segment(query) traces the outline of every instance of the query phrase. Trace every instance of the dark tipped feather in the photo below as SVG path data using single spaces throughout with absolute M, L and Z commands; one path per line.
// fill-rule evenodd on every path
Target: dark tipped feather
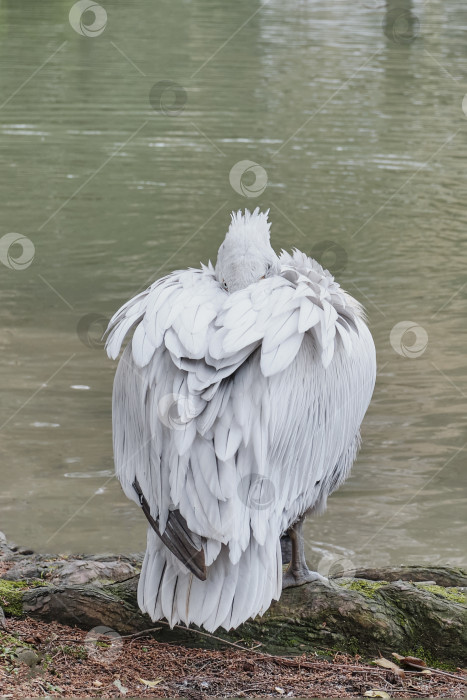
M 151 514 L 149 504 L 144 496 L 138 481 L 136 477 L 132 485 L 137 494 L 143 511 L 148 521 L 153 529 L 168 549 L 198 578 L 203 581 L 207 579 L 207 573 L 204 553 L 200 539 L 198 547 L 195 541 L 197 537 L 188 528 L 186 521 L 178 510 L 173 510 L 169 512 L 166 527 L 162 534 L 159 529 L 158 519 L 154 519 Z

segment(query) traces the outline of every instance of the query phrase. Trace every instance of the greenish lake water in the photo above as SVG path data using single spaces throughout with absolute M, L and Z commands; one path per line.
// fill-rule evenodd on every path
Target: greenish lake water
M 1 408 L 0 421 L 0 529 L 15 541 L 49 551 L 136 551 L 145 548 L 145 518 L 124 496 L 112 474 L 111 391 L 115 365 L 107 359 L 97 340 L 103 322 L 128 298 L 161 274 L 215 258 L 233 209 L 260 206 L 271 210 L 273 244 L 277 249 L 297 246 L 329 266 L 343 286 L 366 306 L 377 349 L 379 371 L 374 398 L 363 425 L 363 447 L 349 480 L 330 500 L 326 515 L 308 524 L 309 563 L 323 571 L 337 558 L 343 566 L 419 562 L 466 565 L 466 438 L 467 101 L 467 7 L 453 0 L 393 4 L 314 0 L 293 2 L 148 0 L 102 2 L 102 10 L 69 16 L 72 1 L 3 0 L 0 5 L 0 349 Z M 231 184 L 230 169 L 241 160 L 259 164 Z

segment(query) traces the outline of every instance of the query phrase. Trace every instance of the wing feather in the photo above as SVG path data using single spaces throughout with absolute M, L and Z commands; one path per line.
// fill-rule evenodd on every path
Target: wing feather
M 297 333 L 298 327 L 299 312 L 295 309 L 272 318 L 269 326 L 264 336 L 262 343 L 262 352 L 265 354 L 273 350 L 279 345 Z
M 294 360 L 301 346 L 304 333 L 296 333 L 291 336 L 268 352 L 261 351 L 261 370 L 265 377 L 269 377 L 286 369 Z
M 138 367 L 145 367 L 151 360 L 154 354 L 156 348 L 150 340 L 147 334 L 143 323 L 140 323 L 137 327 L 133 335 L 132 346 L 133 357 L 135 362 Z
M 307 331 L 318 323 L 320 319 L 319 307 L 308 298 L 305 297 L 301 299 L 298 326 L 298 330 L 301 334 Z
M 243 435 L 240 427 L 233 418 L 233 416 L 228 416 L 232 418 L 230 421 L 223 418 L 218 421 L 217 422 L 214 433 L 214 438 L 215 452 L 219 460 L 223 461 L 227 461 L 235 455 L 242 440 Z

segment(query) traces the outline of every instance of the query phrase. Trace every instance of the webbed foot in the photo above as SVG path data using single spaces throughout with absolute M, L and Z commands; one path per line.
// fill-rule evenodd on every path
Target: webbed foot
M 292 571 L 289 567 L 283 575 L 282 584 L 282 589 L 299 586 L 316 581 L 328 582 L 327 578 L 306 568 L 301 568 L 298 570 Z

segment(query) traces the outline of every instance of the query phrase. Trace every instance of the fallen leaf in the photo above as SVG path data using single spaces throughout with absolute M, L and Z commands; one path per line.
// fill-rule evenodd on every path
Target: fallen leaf
M 102 682 L 96 679 L 96 680 L 93 681 L 93 685 L 96 687 L 101 687 L 103 685 Z
M 284 695 L 285 691 L 283 688 L 279 687 L 275 687 L 275 691 L 282 695 L 283 693 Z
M 395 668 L 399 668 L 395 663 L 383 657 L 378 657 L 380 658 L 373 659 L 372 663 L 373 663 L 382 667 L 394 670 Z
M 421 671 L 420 675 L 432 675 L 432 671 L 428 669 L 424 669 L 426 670 Z
M 372 697 L 388 699 L 392 697 L 384 691 L 380 690 L 369 690 L 364 693 L 365 698 L 366 697 Z
M 119 679 L 115 679 L 113 683 L 122 694 L 124 695 L 128 692 L 128 688 L 124 687 Z
M 416 665 L 426 667 L 426 662 L 423 660 L 416 657 L 408 656 L 402 658 L 400 662 L 412 665 Z
M 408 656 L 403 656 L 396 653 L 392 653 L 392 656 L 398 660 L 402 664 L 410 668 L 418 670 L 422 670 L 426 668 L 426 662 L 416 657 Z
M 396 653 L 391 654 L 403 665 L 409 668 L 417 670 L 422 670 L 426 668 L 426 662 L 416 657 L 408 656 L 402 656 Z
M 394 672 L 397 676 L 401 678 L 405 678 L 405 674 L 403 670 L 393 662 L 383 657 L 379 658 L 375 659 L 374 658 L 373 663 L 383 668 L 389 669 Z
M 149 680 L 144 680 L 146 679 L 139 678 L 138 680 L 145 685 L 150 688 L 155 687 L 160 683 L 161 683 L 163 679 L 161 678 L 159 678 L 153 681 Z

